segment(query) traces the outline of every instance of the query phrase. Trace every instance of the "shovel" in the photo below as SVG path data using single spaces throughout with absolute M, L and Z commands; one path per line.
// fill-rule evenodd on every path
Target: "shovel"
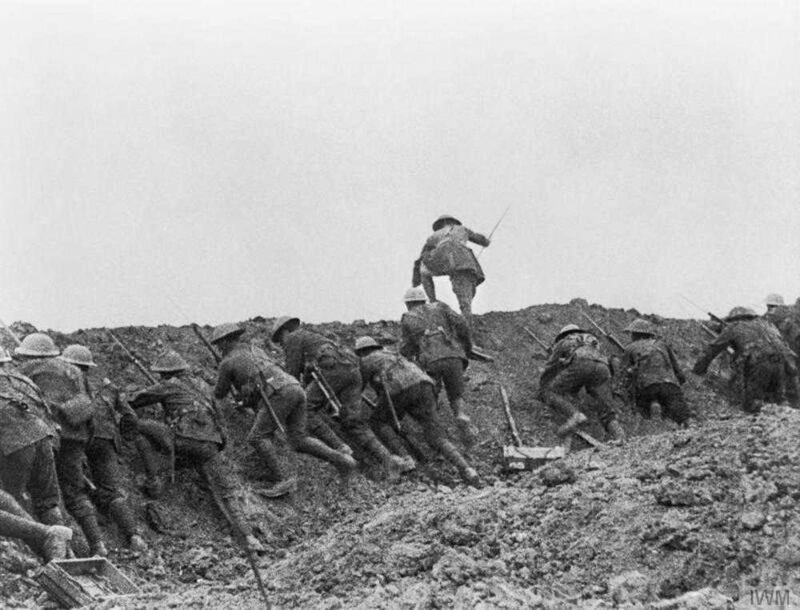
M 504 387 L 500 385 L 500 391 L 503 403 L 505 415 L 509 426 L 514 445 L 503 445 L 503 469 L 508 472 L 531 471 L 551 461 L 565 457 L 565 450 L 562 446 L 550 447 L 536 447 L 523 445 L 514 419 L 511 410 L 508 395 Z

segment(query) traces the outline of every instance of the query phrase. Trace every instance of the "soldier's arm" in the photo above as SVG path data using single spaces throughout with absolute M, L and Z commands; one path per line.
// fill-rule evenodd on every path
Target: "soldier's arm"
M 481 246 L 486 247 L 490 246 L 490 240 L 485 236 L 479 233 L 474 232 L 467 228 L 468 239 L 469 241 Z
M 721 332 L 706 348 L 701 356 L 696 362 L 692 370 L 695 374 L 702 375 L 707 371 L 708 367 L 715 357 L 733 343 L 730 332 L 730 326 L 726 325 Z
M 134 409 L 139 408 L 158 403 L 164 398 L 166 394 L 162 384 L 156 384 L 142 390 L 132 395 L 129 401 L 129 405 Z
M 669 344 L 666 344 L 666 347 L 670 362 L 671 365 L 676 377 L 680 384 L 685 383 L 686 379 L 685 375 L 681 367 L 673 350 Z

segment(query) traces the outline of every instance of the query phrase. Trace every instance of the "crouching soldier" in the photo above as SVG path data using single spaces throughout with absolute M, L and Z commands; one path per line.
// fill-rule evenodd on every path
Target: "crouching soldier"
M 540 379 L 540 399 L 554 409 L 567 417 L 566 422 L 558 429 L 558 434 L 564 436 L 588 419 L 574 404 L 579 400 L 578 394 L 582 388 L 593 400 L 600 421 L 611 439 L 623 441 L 625 437 L 624 431 L 616 419 L 617 415 L 613 408 L 613 398 L 610 386 L 611 370 L 608 359 L 602 352 L 597 338 L 575 325 L 564 326 L 555 339 L 550 355 Z
M 215 398 L 219 400 L 225 397 L 233 387 L 238 390 L 244 407 L 252 406 L 256 413 L 255 420 L 247 436 L 247 441 L 261 459 L 269 474 L 276 483 L 272 491 L 274 495 L 282 495 L 294 489 L 294 478 L 286 478 L 281 469 L 275 444 L 273 439 L 279 425 L 285 428 L 288 440 L 293 449 L 332 463 L 345 482 L 356 467 L 356 462 L 349 454 L 337 451 L 316 438 L 309 436 L 306 429 L 307 415 L 306 395 L 300 383 L 269 358 L 263 350 L 250 345 L 239 339 L 245 330 L 236 324 L 224 324 L 214 329 L 210 342 L 219 348 L 222 358 L 219 366 L 217 382 L 214 391 Z
M 134 409 L 157 403 L 163 407 L 165 422 L 173 432 L 174 454 L 193 466 L 205 480 L 215 502 L 226 517 L 236 539 L 250 550 L 262 550 L 261 544 L 253 534 L 244 514 L 241 491 L 238 487 L 234 470 L 222 451 L 224 444 L 223 431 L 217 420 L 215 408 L 206 382 L 188 374 L 188 364 L 176 352 L 170 351 L 157 358 L 151 369 L 161 376 L 161 381 L 133 395 L 128 403 Z
M 372 415 L 373 425 L 384 427 L 388 424 L 395 429 L 400 427 L 403 416 L 407 414 L 420 425 L 427 443 L 455 466 L 464 480 L 469 483 L 476 483 L 478 476 L 476 470 L 470 466 L 456 448 L 448 439 L 436 413 L 436 400 L 433 380 L 414 364 L 400 355 L 387 352 L 372 337 L 360 337 L 355 343 L 355 351 L 360 359 L 360 368 L 364 385 L 370 384 L 377 396 L 377 405 Z
M 117 524 L 121 533 L 134 551 L 143 551 L 147 547 L 141 529 L 137 523 L 132 509 L 123 490 L 122 475 L 119 467 L 121 443 L 117 421 L 117 412 L 126 413 L 128 418 L 136 416 L 121 396 L 119 390 L 106 381 L 98 393 L 91 391 L 88 381 L 89 369 L 96 367 L 90 351 L 86 346 L 76 344 L 66 347 L 61 354 L 60 359 L 76 366 L 83 372 L 87 390 L 93 398 L 92 435 L 85 452 L 92 480 L 97 489 L 91 494 L 99 509 L 110 516 Z
M 6 351 L 0 348 L 0 442 L 0 480 L 2 487 L 22 504 L 25 491 L 30 496 L 34 516 L 45 525 L 64 525 L 64 520 L 59 505 L 60 497 L 54 449 L 58 439 L 58 431 L 42 394 L 32 380 L 5 367 L 11 360 Z
M 471 333 L 464 319 L 443 302 L 426 303 L 425 291 L 418 288 L 411 288 L 404 294 L 404 301 L 408 310 L 401 318 L 402 341 L 400 351 L 403 356 L 415 362 L 436 382 L 444 385 L 449 404 L 455 418 L 462 441 L 466 446 L 472 446 L 476 441 L 477 433 L 465 408 L 464 394 L 465 390 L 464 372 L 468 364 L 468 356 L 472 349 Z
M 0 537 L 18 538 L 27 544 L 47 562 L 57 559 L 62 559 L 66 558 L 70 541 L 73 535 L 72 529 L 59 525 L 45 525 L 34 520 L 14 498 L 10 493 L 0 490 Z M 0 468 L 4 461 L 0 457 Z
M 402 459 L 392 454 L 379 440 L 369 426 L 368 408 L 361 399 L 362 380 L 358 365 L 358 359 L 353 352 L 312 331 L 299 328 L 300 322 L 298 318 L 283 317 L 278 319 L 273 326 L 272 341 L 283 347 L 287 372 L 301 381 L 309 372 L 314 376 L 306 388 L 309 409 L 314 415 L 310 419 L 309 432 L 343 452 L 344 444 L 325 423 L 320 415 L 328 402 L 320 382 L 332 391 L 341 404 L 341 419 L 343 427 L 363 449 L 378 459 L 391 477 L 402 471 L 405 465 Z M 338 447 L 333 443 L 341 443 Z
M 74 365 L 56 357 L 60 352 L 49 336 L 37 332 L 27 336 L 14 352 L 26 360 L 20 370 L 40 388 L 47 402 L 54 407 L 54 414 L 60 429 L 60 445 L 55 459 L 59 483 L 66 508 L 79 524 L 89 545 L 91 554 L 101 556 L 107 555 L 107 550 L 97 519 L 96 511 L 89 497 L 89 491 L 83 468 L 86 457 L 86 450 L 91 434 L 91 424 L 93 409 L 83 372 Z
M 655 412 L 660 412 L 680 425 L 685 423 L 691 415 L 680 386 L 687 381 L 672 349 L 664 339 L 658 337 L 654 326 L 646 320 L 640 318 L 631 323 L 624 331 L 630 333 L 632 341 L 626 348 L 623 361 L 625 379 L 634 402 L 644 416 L 650 418 Z
M 756 414 L 761 408 L 755 401 L 782 402 L 789 387 L 788 396 L 798 397 L 797 372 L 794 353 L 786 344 L 777 328 L 768 320 L 758 317 L 754 311 L 745 307 L 734 307 L 725 319 L 726 323 L 718 337 L 707 346 L 704 352 L 694 365 L 693 372 L 699 375 L 704 375 L 714 358 L 729 347 L 733 348 L 734 354 L 733 358 L 741 379 L 741 399 L 743 411 Z

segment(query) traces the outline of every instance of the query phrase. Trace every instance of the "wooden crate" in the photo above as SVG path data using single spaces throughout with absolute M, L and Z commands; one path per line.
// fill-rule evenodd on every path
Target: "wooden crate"
M 518 471 L 533 470 L 544 465 L 549 462 L 558 459 L 564 458 L 566 454 L 564 447 L 559 446 L 553 447 L 549 447 L 503 446 L 503 469 L 510 472 Z
M 134 595 L 139 593 L 138 587 L 107 559 L 98 557 L 90 558 L 54 560 L 41 569 L 36 576 L 37 582 L 56 600 L 65 608 L 74 608 L 124 595 Z

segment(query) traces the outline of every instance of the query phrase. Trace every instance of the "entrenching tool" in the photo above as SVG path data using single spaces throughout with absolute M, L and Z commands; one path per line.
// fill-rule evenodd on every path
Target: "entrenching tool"
M 499 386 L 505 414 L 513 441 L 513 445 L 503 445 L 503 467 L 505 471 L 513 472 L 534 470 L 550 461 L 563 458 L 566 453 L 563 447 L 532 447 L 523 445 L 515 421 L 511 412 L 509 399 L 507 392 L 503 386 Z
M 383 392 L 387 402 L 388 407 L 391 413 L 394 428 L 398 433 L 402 433 L 401 425 L 397 415 L 396 409 L 388 388 L 388 382 L 385 375 L 382 371 L 380 375 L 380 380 Z

